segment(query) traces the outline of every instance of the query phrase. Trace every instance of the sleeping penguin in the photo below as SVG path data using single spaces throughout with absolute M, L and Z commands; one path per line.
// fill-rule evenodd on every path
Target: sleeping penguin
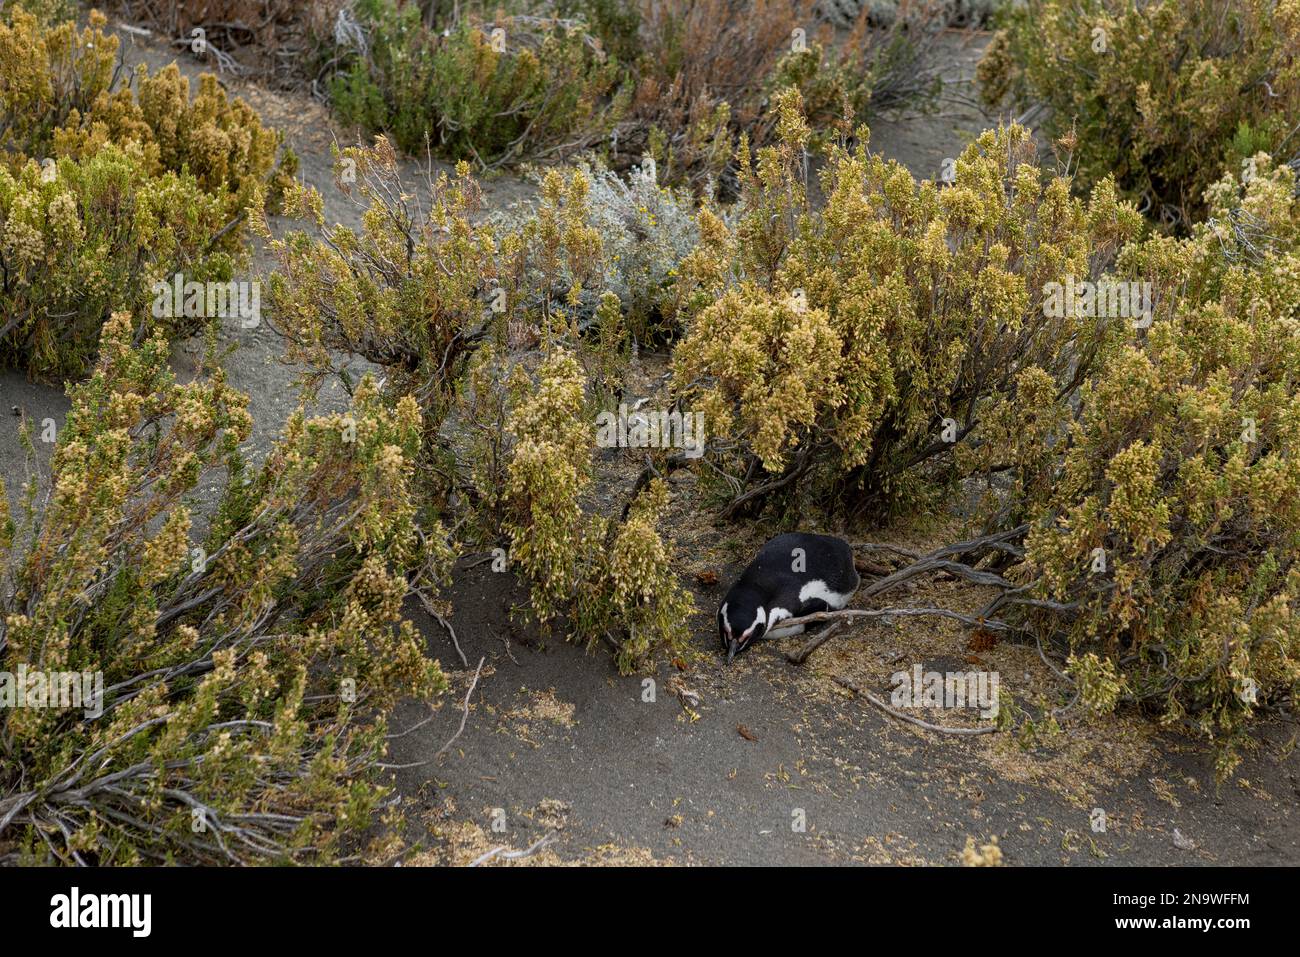
M 779 621 L 817 612 L 844 608 L 858 587 L 860 580 L 849 544 L 833 536 L 789 532 L 775 537 L 766 543 L 727 594 L 718 611 L 719 638 L 728 662 L 762 636 L 783 637 L 803 633 L 804 627 L 779 628 Z

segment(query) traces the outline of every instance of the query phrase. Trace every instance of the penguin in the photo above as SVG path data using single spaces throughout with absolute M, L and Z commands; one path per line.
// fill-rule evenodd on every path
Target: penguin
M 861 584 L 850 545 L 837 537 L 805 533 L 786 533 L 769 540 L 727 593 L 717 612 L 720 643 L 729 663 L 740 652 L 762 637 L 783 637 L 803 633 L 804 625 L 785 628 L 778 627 L 780 621 L 822 611 L 843 609 Z

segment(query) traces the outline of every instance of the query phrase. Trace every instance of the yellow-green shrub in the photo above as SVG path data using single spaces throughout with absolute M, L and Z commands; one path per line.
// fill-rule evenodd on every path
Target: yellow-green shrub
M 507 294 L 508 311 L 515 317 L 538 323 L 540 333 L 546 337 L 563 327 L 576 334 L 579 316 L 593 313 L 603 275 L 604 238 L 594 224 L 589 177 L 581 168 L 549 171 L 541 179 L 538 201 L 521 216 L 507 217 L 500 221 L 501 232 L 502 276 L 513 295 Z
M 388 408 L 368 379 L 358 388 L 349 412 L 315 418 L 295 414 L 259 468 L 245 466 L 236 449 L 251 428 L 245 397 L 232 391 L 215 368 L 182 385 L 168 371 L 168 345 L 160 335 L 134 346 L 132 318 L 118 313 L 105 327 L 97 370 L 70 393 L 72 406 L 53 454 L 50 503 L 37 513 L 33 486 L 17 519 L 0 515 L 0 671 L 99 673 L 102 677 L 102 715 L 59 707 L 0 708 L 0 859 L 55 863 L 282 863 L 332 860 L 354 853 L 358 836 L 372 823 L 386 790 L 368 775 L 385 752 L 383 710 L 404 696 L 435 694 L 445 682 L 400 606 L 412 588 L 432 584 L 449 564 L 439 529 L 420 530 L 412 494 L 414 459 L 420 444 L 420 413 L 411 401 Z M 202 481 L 215 481 L 220 495 L 215 512 L 204 512 L 189 498 Z
M 674 551 L 659 532 L 669 501 L 667 485 L 655 478 L 630 504 L 626 518 L 617 523 L 607 518 L 598 524 L 598 561 L 593 561 L 588 579 L 582 583 L 574 615 L 579 635 L 608 638 L 616 647 L 618 665 L 625 673 L 652 660 L 656 654 L 676 655 L 687 645 L 688 621 L 695 611 L 694 601 L 682 585 L 675 570 Z
M 274 169 L 281 136 L 262 127 L 254 111 L 240 100 L 230 100 L 212 76 L 204 76 L 192 100 L 188 80 L 172 65 L 152 77 L 142 66 L 133 85 L 116 83 L 117 38 L 105 32 L 105 18 L 93 11 L 84 30 L 71 21 L 50 25 L 19 9 L 0 29 L 0 278 L 6 308 L 0 319 L 0 365 L 15 364 L 38 376 L 74 377 L 86 372 L 103 322 L 116 309 L 142 314 L 153 283 L 183 272 L 187 281 L 227 280 L 243 259 L 243 222 L 248 210 L 261 208 L 269 186 L 279 187 L 295 165 L 287 154 L 278 172 Z
M 558 346 L 543 359 L 533 377 L 517 366 L 509 387 L 515 398 L 506 427 L 514 445 L 507 468 L 504 496 L 510 560 L 530 581 L 530 615 L 545 627 L 566 615 L 575 638 L 592 643 L 603 640 L 615 649 L 619 669 L 628 673 L 660 651 L 679 651 L 686 634 L 686 623 L 695 606 L 673 571 L 671 548 L 656 530 L 668 503 L 667 488 L 655 481 L 632 502 L 626 517 L 618 522 L 604 516 L 584 513 L 580 502 L 590 483 L 595 431 L 584 394 L 585 378 L 576 356 Z
M 273 176 L 283 134 L 264 128 L 253 109 L 240 99 L 230 99 L 212 74 L 201 75 L 197 92 L 191 99 L 189 81 L 173 63 L 152 76 L 143 64 L 136 69 L 133 83 L 119 83 L 116 67 L 119 38 L 104 31 L 106 19 L 93 11 L 84 30 L 70 21 L 47 27 L 30 15 L 16 12 L 12 25 L 0 24 L 0 68 L 6 79 L 0 86 L 0 144 L 12 165 L 21 166 L 27 157 L 86 159 L 109 143 L 126 150 L 136 143 L 145 175 L 189 172 L 204 191 L 221 199 L 228 221 L 250 206 L 259 206 Z M 238 232 L 223 237 L 226 249 L 236 248 Z M 288 156 L 284 175 L 293 172 L 294 160 Z
M 210 249 L 210 241 L 227 223 L 221 199 L 203 191 L 189 174 L 148 175 L 136 144 L 128 144 L 125 150 L 109 144 L 83 160 L 61 159 L 44 169 L 31 159 L 14 173 L 0 165 L 0 292 L 5 307 L 0 312 L 0 366 L 16 365 L 35 376 L 73 379 L 90 367 L 104 319 L 116 309 L 138 308 L 146 326 L 142 305 L 153 300 L 152 284 L 184 269 L 186 279 L 227 281 L 238 260 L 225 252 Z
M 1121 191 L 1157 223 L 1187 232 L 1206 210 L 1203 192 L 1228 166 L 1238 173 L 1242 162 L 1260 150 L 1275 153 L 1281 161 L 1300 153 L 1295 130 L 1300 121 L 1300 5 L 1293 0 L 1166 0 L 1137 4 L 1130 0 L 1028 0 L 1013 12 L 1008 27 L 995 38 L 979 68 L 984 97 L 995 104 L 1010 95 L 1022 103 L 1039 102 L 1050 108 L 1043 121 L 1052 136 L 1067 136 L 1076 153 L 1081 188 L 1113 176 Z
M 1124 680 L 1126 699 L 1151 704 L 1171 726 L 1186 725 L 1223 743 L 1220 772 L 1231 770 L 1239 737 L 1257 707 L 1291 697 L 1300 686 L 1300 353 L 1300 210 L 1293 173 L 1261 153 L 1249 185 L 1227 175 L 1208 190 L 1214 225 L 1199 224 L 1185 240 L 1157 238 L 1125 249 L 1116 268 L 1121 275 L 1158 277 L 1166 293 L 1150 330 L 1102 359 L 1090 376 L 1052 481 L 1032 497 L 1033 526 L 1026 541 L 1026 562 L 1014 577 L 1034 584 L 1036 596 L 1066 607 L 1012 606 L 1026 625 L 1044 636 L 1064 638 L 1076 657 L 1099 656 Z M 1242 211 L 1274 242 L 1271 251 L 1252 258 L 1223 226 L 1233 210 Z
M 713 464 L 732 479 L 728 515 L 760 505 L 774 493 L 821 493 L 823 504 L 857 506 L 923 502 L 929 479 L 949 479 L 980 469 L 1037 471 L 1043 449 L 1029 420 L 1060 416 L 1070 387 L 1115 330 L 1108 321 L 1067 314 L 1052 319 L 1043 306 L 1043 291 L 1049 282 L 1098 277 L 1120 243 L 1140 228 L 1140 217 L 1118 201 L 1109 183 L 1101 183 L 1086 204 L 1070 197 L 1069 179 L 1047 175 L 1036 165 L 1034 141 L 1022 127 L 986 132 L 956 160 L 952 187 L 916 181 L 904 167 L 866 152 L 832 148 L 823 177 L 826 206 L 816 212 L 807 205 L 802 154 L 810 132 L 799 115 L 798 94 L 782 95 L 778 145 L 760 150 L 756 166 L 741 165 L 742 207 L 734 228 L 706 210 L 700 217 L 701 243 L 682 266 L 678 317 L 688 331 L 674 352 L 674 382 L 684 405 L 703 412 L 714 445 Z M 984 438 L 981 422 L 1002 423 Z
M 166 171 L 188 171 L 205 192 L 221 198 L 228 222 L 248 208 L 261 206 L 263 196 L 272 187 L 281 188 L 294 165 L 292 159 L 286 169 L 274 170 L 283 134 L 263 127 L 255 111 L 241 99 L 230 100 L 213 75 L 203 74 L 192 99 L 189 81 L 173 63 L 151 76 L 143 65 L 137 67 L 134 86 L 121 86 L 114 93 L 100 92 L 84 115 L 73 112 L 66 125 L 54 132 L 52 154 L 77 158 L 92 155 L 108 143 L 140 142 L 147 173 L 157 176 Z
M 285 196 L 286 212 L 310 221 L 314 232 L 297 230 L 274 240 L 262 219 L 254 225 L 269 241 L 279 269 L 267 279 L 269 321 L 287 341 L 286 358 L 308 364 L 320 376 L 334 370 L 333 353 L 341 351 L 361 356 L 390 370 L 389 384 L 391 395 L 417 394 L 431 433 L 437 431 L 470 355 L 498 323 L 485 297 L 498 275 L 497 248 L 490 229 L 472 222 L 482 194 L 463 163 L 452 177 L 441 173 L 431 184 L 430 200 L 419 209 L 409 202 L 411 189 L 398 178 L 396 155 L 386 138 L 379 137 L 372 148 L 348 148 L 336 159 L 336 185 L 366 207 L 360 232 L 341 225 L 326 225 L 318 191 L 297 184 Z
M 584 382 L 580 364 L 572 354 L 559 348 L 543 360 L 533 380 L 517 365 L 510 386 L 514 401 L 506 427 L 514 445 L 507 468 L 505 495 L 508 516 L 504 528 L 511 540 L 510 557 L 531 582 L 531 614 L 544 624 L 558 617 L 568 607 L 578 583 L 585 525 L 580 499 L 591 479 L 592 428 L 585 419 Z

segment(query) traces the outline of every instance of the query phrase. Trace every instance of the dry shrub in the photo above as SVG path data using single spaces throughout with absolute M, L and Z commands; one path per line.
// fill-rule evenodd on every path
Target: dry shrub
M 872 22 L 865 8 L 841 35 L 818 19 L 814 3 L 772 0 L 744 3 L 733 0 L 646 0 L 642 3 L 641 54 L 634 67 L 635 92 L 627 121 L 620 127 L 618 148 L 636 161 L 646 151 L 660 164 L 661 178 L 705 192 L 710 183 L 721 185 L 726 196 L 735 189 L 733 154 L 742 132 L 754 147 L 769 143 L 777 120 L 769 106 L 774 93 L 785 86 L 799 88 L 810 124 L 818 130 L 836 129 L 846 135 L 871 112 L 917 101 L 936 89 L 934 72 L 922 62 L 942 18 L 940 4 L 925 2 L 904 5 L 898 17 L 887 25 Z
M 985 99 L 996 104 L 1009 96 L 1021 105 L 1036 103 L 1049 107 L 1042 121 L 1051 136 L 1068 136 L 1076 145 L 1080 184 L 1084 189 L 1108 175 L 1154 222 L 1185 235 L 1206 211 L 1205 191 L 1227 167 L 1239 173 L 1245 160 L 1263 150 L 1286 162 L 1300 157 L 1300 5 L 1294 0 L 1160 0 L 1136 5 L 1132 0 L 1027 0 L 989 47 L 978 71 Z
M 53 453 L 49 500 L 40 511 L 33 478 L 16 515 L 9 514 L 6 490 L 0 485 L 0 673 L 91 676 L 91 697 L 49 699 L 50 678 L 0 709 L 0 861 L 79 864 L 228 864 L 326 862 L 350 856 L 388 791 L 370 775 L 386 751 L 384 711 L 402 697 L 433 695 L 446 685 L 438 666 L 424 656 L 422 639 L 401 611 L 405 596 L 440 579 L 451 561 L 439 528 L 421 528 L 412 490 L 421 416 L 413 401 L 387 407 L 371 381 L 363 381 L 348 412 L 311 418 L 296 413 L 259 467 L 248 467 L 237 450 L 251 430 L 246 401 L 208 360 L 195 380 L 179 384 L 168 368 L 168 345 L 160 335 L 134 346 L 131 317 L 121 312 L 106 323 L 96 371 L 70 393 L 72 406 Z M 194 493 L 209 481 L 219 493 L 215 509 L 200 509 Z
M 349 0 L 109 0 L 104 6 L 120 14 L 125 21 L 150 27 L 222 72 L 271 78 L 283 85 L 300 85 L 305 74 L 334 43 L 336 35 L 345 36 L 336 29 L 341 12 L 350 6 Z M 202 30 L 205 44 L 198 50 L 192 42 L 196 28 Z

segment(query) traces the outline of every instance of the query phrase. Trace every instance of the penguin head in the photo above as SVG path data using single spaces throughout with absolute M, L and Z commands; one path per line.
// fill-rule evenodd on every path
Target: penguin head
M 733 589 L 721 605 L 718 612 L 719 640 L 729 664 L 738 654 L 763 636 L 767 627 L 767 615 L 759 595 Z

